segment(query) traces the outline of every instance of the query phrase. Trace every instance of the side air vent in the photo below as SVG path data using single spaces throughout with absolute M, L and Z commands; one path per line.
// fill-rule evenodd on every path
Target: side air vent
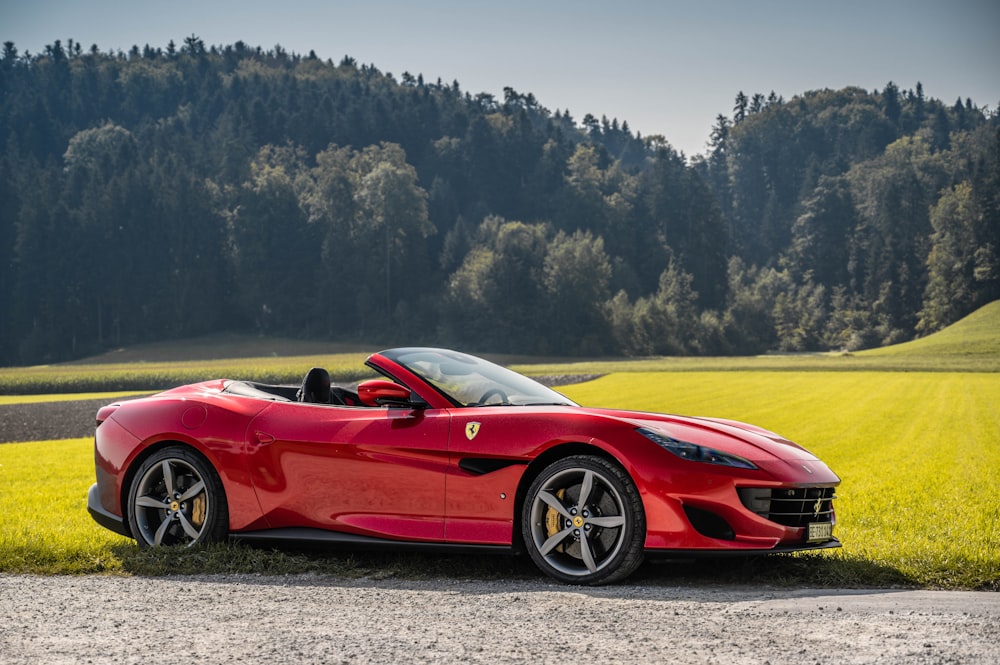
M 684 507 L 685 513 L 692 526 L 701 534 L 707 537 L 726 540 L 731 540 L 735 537 L 734 530 L 721 516 L 706 510 L 686 505 Z

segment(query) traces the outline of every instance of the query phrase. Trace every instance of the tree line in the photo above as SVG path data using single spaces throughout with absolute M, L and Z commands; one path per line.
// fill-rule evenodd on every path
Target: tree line
M 790 99 L 738 92 L 731 114 L 718 115 L 704 155 L 680 155 L 663 136 L 642 136 L 617 120 L 546 109 L 533 95 L 506 88 L 502 98 L 404 72 L 399 78 L 346 56 L 339 62 L 241 44 L 208 47 L 193 34 L 181 44 L 111 53 L 58 41 L 34 55 L 5 43 L 0 66 L 0 364 L 60 361 L 131 343 L 227 331 L 377 343 L 435 343 L 485 351 L 579 355 L 732 354 L 780 350 L 857 349 L 898 342 L 939 329 L 1000 295 L 1000 118 L 961 99 L 950 105 L 889 83 L 881 90 L 817 90 Z

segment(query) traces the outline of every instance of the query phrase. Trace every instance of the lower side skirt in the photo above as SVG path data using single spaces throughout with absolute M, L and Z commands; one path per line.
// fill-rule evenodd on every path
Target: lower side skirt
M 522 549 L 506 545 L 482 545 L 457 543 L 404 541 L 308 528 L 278 528 L 259 531 L 230 534 L 231 539 L 257 545 L 325 545 L 364 550 L 432 551 L 466 553 L 515 554 Z M 810 545 L 786 545 L 768 549 L 710 549 L 702 550 L 680 549 L 646 549 L 644 553 L 648 560 L 732 557 L 741 557 L 828 549 L 841 547 L 840 541 L 835 538 L 827 542 Z
M 483 545 L 437 542 L 421 542 L 396 540 L 307 528 L 280 528 L 252 532 L 230 533 L 231 539 L 257 545 L 285 545 L 297 544 L 330 545 L 354 549 L 420 551 L 442 551 L 453 552 L 509 554 L 514 552 L 512 546 L 496 545 Z

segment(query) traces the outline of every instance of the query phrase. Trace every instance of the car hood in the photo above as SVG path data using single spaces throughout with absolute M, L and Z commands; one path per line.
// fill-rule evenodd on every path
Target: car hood
M 595 415 L 613 418 L 634 426 L 648 428 L 659 431 L 679 440 L 715 448 L 736 454 L 752 461 L 774 458 L 786 461 L 817 460 L 815 456 L 803 447 L 769 430 L 738 421 L 718 418 L 698 417 L 608 409 L 588 409 L 585 410 Z

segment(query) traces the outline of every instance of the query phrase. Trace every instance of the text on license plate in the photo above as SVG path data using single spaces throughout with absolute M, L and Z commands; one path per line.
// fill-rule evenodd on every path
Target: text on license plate
M 827 522 L 823 523 L 810 523 L 807 525 L 806 542 L 821 542 L 829 540 L 832 538 L 832 523 Z

